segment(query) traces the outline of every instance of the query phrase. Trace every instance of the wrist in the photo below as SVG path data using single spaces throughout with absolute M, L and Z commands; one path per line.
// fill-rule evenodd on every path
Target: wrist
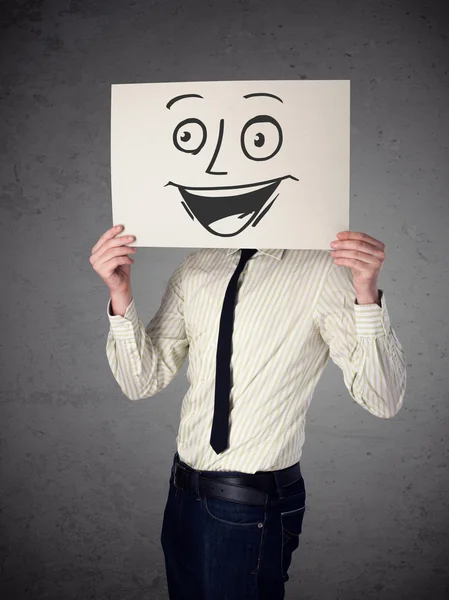
M 361 305 L 370 304 L 378 304 L 380 307 L 380 295 L 378 290 L 374 291 L 370 291 L 358 293 L 356 298 L 357 304 Z
M 111 310 L 112 316 L 118 316 L 116 315 L 124 316 L 127 309 L 131 302 L 133 298 L 131 289 L 129 289 L 119 292 L 115 291 L 110 293 L 111 303 Z
M 132 291 L 131 287 L 127 287 L 127 288 L 119 290 L 110 290 L 110 297 L 116 299 L 120 298 L 131 297 L 132 295 Z

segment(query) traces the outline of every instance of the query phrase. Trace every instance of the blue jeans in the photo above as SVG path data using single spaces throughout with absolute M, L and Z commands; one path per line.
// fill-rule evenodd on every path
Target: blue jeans
M 211 497 L 199 497 L 195 494 L 175 488 L 172 469 L 169 485 L 169 492 L 162 525 L 161 542 L 164 553 L 170 600 L 284 600 L 284 585 L 287 580 L 293 552 L 298 548 L 305 508 L 306 491 L 303 477 L 287 487 L 282 488 L 283 499 L 274 494 L 268 496 L 265 505 L 249 505 Z

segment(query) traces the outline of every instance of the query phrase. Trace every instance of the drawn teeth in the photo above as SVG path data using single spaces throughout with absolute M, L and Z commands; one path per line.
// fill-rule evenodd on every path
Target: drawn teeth
M 224 197 L 244 195 L 248 193 L 256 191 L 272 185 L 272 181 L 268 184 L 264 184 L 252 186 L 247 186 L 243 188 L 239 188 L 199 189 L 184 188 L 188 193 L 194 195 L 198 195 L 206 197 Z

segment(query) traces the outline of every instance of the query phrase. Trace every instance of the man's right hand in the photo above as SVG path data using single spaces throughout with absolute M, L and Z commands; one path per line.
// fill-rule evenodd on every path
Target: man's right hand
M 125 246 L 135 240 L 135 236 L 124 236 L 117 238 L 116 236 L 122 231 L 123 227 L 119 225 L 108 230 L 102 235 L 92 249 L 92 253 L 90 257 L 90 262 L 95 270 L 102 279 L 109 289 L 111 293 L 111 297 L 129 296 L 131 292 L 131 282 L 130 278 L 131 266 L 134 262 L 132 258 L 126 255 L 136 252 L 138 248 Z

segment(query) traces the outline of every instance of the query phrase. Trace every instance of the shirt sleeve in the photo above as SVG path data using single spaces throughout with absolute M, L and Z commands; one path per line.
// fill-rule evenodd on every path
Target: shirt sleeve
M 379 290 L 381 306 L 377 304 L 357 305 L 351 269 L 346 266 L 332 265 L 324 284 L 314 312 L 314 319 L 319 328 L 323 340 L 328 344 L 331 358 L 342 370 L 345 384 L 352 398 L 364 408 L 374 415 L 381 418 L 391 418 L 398 413 L 403 403 L 406 387 L 406 355 L 391 325 L 383 290 Z
M 179 371 L 188 353 L 188 346 L 184 317 L 184 300 L 182 284 L 182 274 L 187 257 L 170 277 L 158 311 L 146 327 L 138 317 L 134 300 L 132 299 L 123 316 L 111 314 L 111 298 L 107 305 L 107 314 L 110 324 L 106 345 L 106 354 L 113 375 L 125 395 L 131 400 L 137 400 L 153 396 L 167 386 Z

